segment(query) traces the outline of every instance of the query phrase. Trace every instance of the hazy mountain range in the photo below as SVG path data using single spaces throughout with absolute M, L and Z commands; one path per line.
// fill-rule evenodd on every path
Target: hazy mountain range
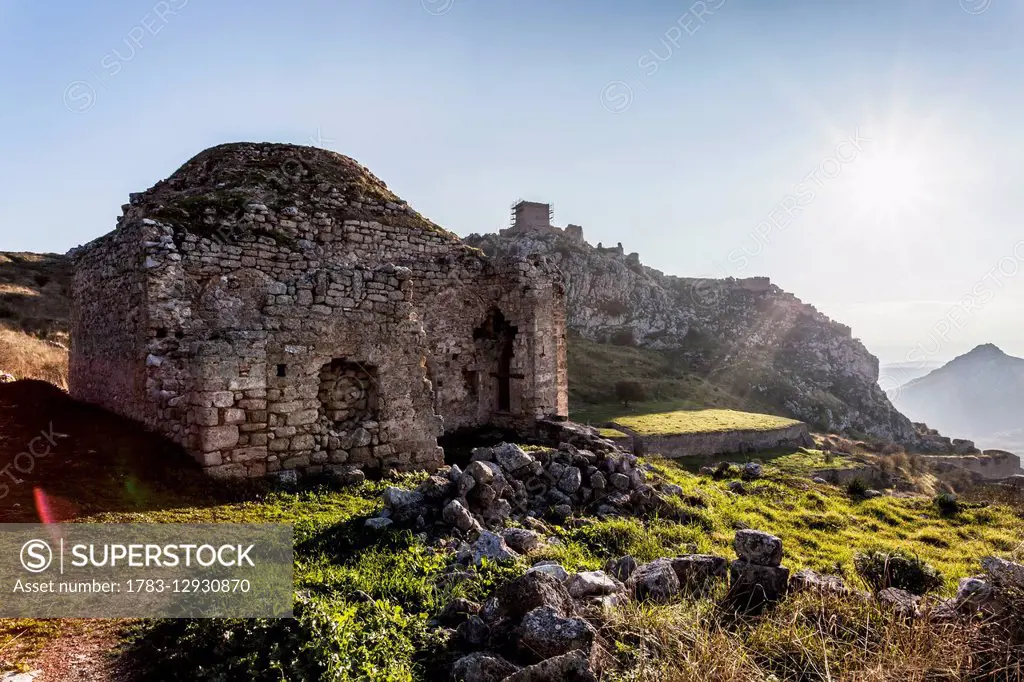
M 1003 449 L 1019 453 L 1024 452 L 1024 359 L 1007 355 L 993 344 L 984 344 L 919 378 L 914 378 L 897 388 L 888 390 L 890 398 L 899 410 L 915 421 L 922 421 L 944 433 L 974 440 L 979 447 Z

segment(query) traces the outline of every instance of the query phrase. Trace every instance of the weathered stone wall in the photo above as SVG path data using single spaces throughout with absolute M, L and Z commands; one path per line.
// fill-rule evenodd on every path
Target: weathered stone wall
M 564 293 L 556 270 L 540 259 L 495 262 L 417 214 L 356 162 L 322 150 L 276 145 L 229 145 L 205 151 L 145 194 L 132 196 L 116 232 L 77 253 L 79 263 L 107 262 L 124 256 L 107 245 L 118 243 L 137 251 L 123 262 L 124 276 L 136 282 L 141 295 L 131 308 L 140 314 L 109 317 L 115 334 L 130 333 L 117 348 L 129 373 L 145 381 L 146 391 L 123 399 L 95 380 L 93 357 L 111 332 L 96 316 L 81 310 L 78 334 L 95 348 L 80 359 L 73 392 L 130 416 L 149 415 L 145 422 L 183 443 L 214 474 L 256 476 L 286 468 L 316 472 L 331 466 L 436 468 L 443 459 L 435 440 L 443 429 L 497 424 L 528 428 L 538 417 L 567 414 L 564 345 Z M 95 266 L 82 269 L 75 289 L 103 287 Z M 480 331 L 496 314 L 510 333 L 491 337 Z
M 754 452 L 781 447 L 796 447 L 807 446 L 813 443 L 805 423 L 780 428 L 767 430 L 739 430 L 658 436 L 642 436 L 631 432 L 635 454 L 654 454 L 670 458 Z M 628 432 L 624 427 L 615 424 L 615 428 Z
M 74 397 L 121 413 L 153 427 L 162 420 L 157 408 L 146 396 L 146 360 L 147 326 L 146 287 L 142 267 L 144 260 L 144 243 L 154 236 L 153 227 L 140 222 L 131 229 L 111 234 L 84 247 L 72 277 L 70 325 L 71 344 L 69 387 Z

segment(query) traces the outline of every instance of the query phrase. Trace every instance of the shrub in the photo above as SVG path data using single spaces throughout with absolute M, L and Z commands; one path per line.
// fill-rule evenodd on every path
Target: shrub
M 631 380 L 622 380 L 615 383 L 615 393 L 616 399 L 620 401 L 628 408 L 630 402 L 639 402 L 648 399 L 644 388 L 639 382 Z
M 847 483 L 846 488 L 847 494 L 852 497 L 863 497 L 868 489 L 866 482 L 860 478 L 854 478 Z
M 937 495 L 933 498 L 933 502 L 942 516 L 954 516 L 960 512 L 961 508 L 958 496 L 955 493 L 945 492 Z
M 631 347 L 636 346 L 636 341 L 633 329 L 631 328 L 624 328 L 618 330 L 613 333 L 610 340 L 613 345 L 623 346 L 627 346 Z
M 889 552 L 875 550 L 862 553 L 857 553 L 854 558 L 854 566 L 856 571 L 869 587 L 876 592 L 890 587 L 902 589 L 917 595 L 923 595 L 940 587 L 943 582 L 942 576 L 936 569 L 919 558 L 901 551 Z

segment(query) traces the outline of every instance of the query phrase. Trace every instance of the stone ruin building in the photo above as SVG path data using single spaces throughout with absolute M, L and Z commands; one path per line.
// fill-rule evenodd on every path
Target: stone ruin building
M 354 466 L 364 470 L 436 468 L 444 462 L 438 436 L 458 430 L 491 426 L 529 432 L 539 419 L 567 415 L 567 391 L 564 288 L 559 273 L 542 258 L 492 260 L 420 215 L 355 160 L 321 149 L 277 144 L 237 143 L 207 149 L 145 193 L 131 195 L 113 232 L 71 252 L 75 267 L 72 297 L 70 391 L 73 396 L 136 420 L 182 445 L 214 476 L 255 477 L 287 469 L 315 473 Z

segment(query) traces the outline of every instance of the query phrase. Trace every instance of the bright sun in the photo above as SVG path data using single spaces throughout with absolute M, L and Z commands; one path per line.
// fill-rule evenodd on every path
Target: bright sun
M 864 213 L 867 218 L 897 220 L 913 217 L 925 211 L 936 189 L 937 169 L 928 163 L 927 157 L 916 150 L 892 148 L 882 149 L 867 149 L 844 169 L 847 194 L 857 213 Z

